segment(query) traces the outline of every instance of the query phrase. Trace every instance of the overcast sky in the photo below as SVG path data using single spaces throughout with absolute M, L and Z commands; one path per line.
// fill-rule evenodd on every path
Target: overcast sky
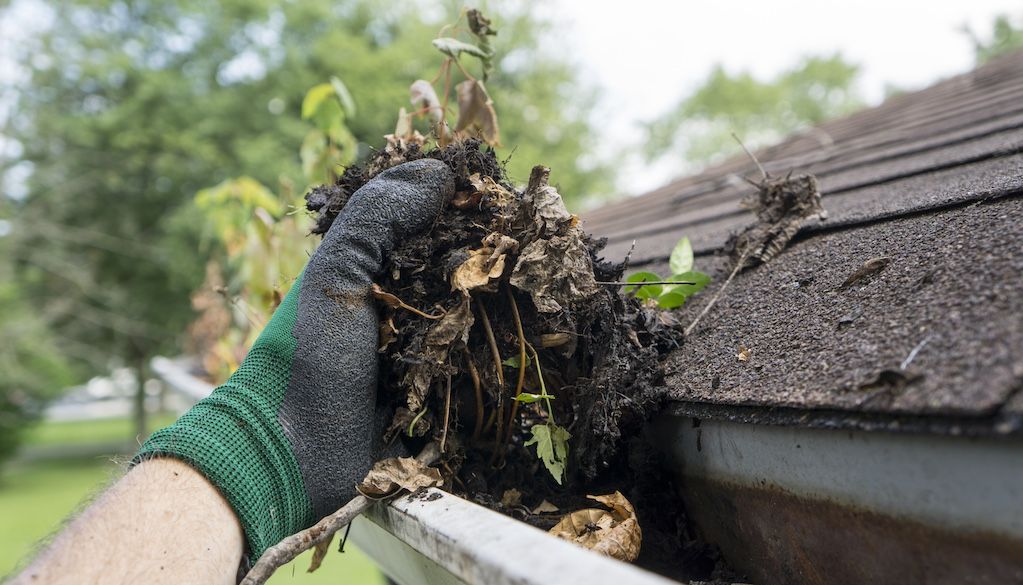
M 765 80 L 796 63 L 801 56 L 829 54 L 838 50 L 850 61 L 862 65 L 860 90 L 872 105 L 881 101 L 887 83 L 906 89 L 922 88 L 941 78 L 969 70 L 973 63 L 972 45 L 961 29 L 964 23 L 985 34 L 999 12 L 1023 18 L 1023 4 L 1017 0 L 922 1 L 874 0 L 652 1 L 553 0 L 551 7 L 563 30 L 560 40 L 581 64 L 586 78 L 598 87 L 604 99 L 598 117 L 605 130 L 604 144 L 631 144 L 641 140 L 637 122 L 656 117 L 698 86 L 716 62 L 732 72 L 747 70 Z M 653 168 L 633 159 L 620 172 L 620 191 L 636 193 L 655 188 L 679 172 L 679 161 L 665 161 Z

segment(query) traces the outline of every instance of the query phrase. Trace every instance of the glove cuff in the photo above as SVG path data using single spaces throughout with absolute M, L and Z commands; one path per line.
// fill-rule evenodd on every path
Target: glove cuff
M 221 493 L 232 507 L 243 528 L 251 557 L 256 558 L 283 538 L 312 524 L 314 520 L 311 506 L 292 446 L 285 436 L 278 418 L 278 412 L 291 376 L 291 369 L 296 343 L 291 331 L 295 318 L 298 290 L 301 284 L 299 279 L 253 346 L 237 371 L 208 397 L 200 401 L 172 425 L 153 434 L 143 445 L 133 461 L 133 465 L 152 457 L 167 456 L 183 460 L 201 472 Z

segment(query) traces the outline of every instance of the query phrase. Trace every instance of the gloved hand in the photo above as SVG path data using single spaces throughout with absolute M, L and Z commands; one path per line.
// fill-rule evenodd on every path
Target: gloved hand
M 252 559 L 258 557 L 265 549 L 337 509 L 354 495 L 354 488 L 373 464 L 374 416 L 377 375 L 378 321 L 370 286 L 396 242 L 430 226 L 454 191 L 454 174 L 440 161 L 425 159 L 406 163 L 382 172 L 353 195 L 237 371 L 228 380 L 169 427 L 157 432 L 143 445 L 134 462 L 160 455 L 182 459 L 203 473 L 225 496 L 242 524 Z

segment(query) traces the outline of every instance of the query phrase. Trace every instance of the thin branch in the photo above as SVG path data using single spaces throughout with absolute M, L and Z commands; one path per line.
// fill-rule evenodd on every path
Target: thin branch
M 749 157 L 755 164 L 761 173 L 763 181 L 769 178 L 769 176 L 757 158 L 753 154 L 746 146 L 740 138 L 733 132 L 732 136 Z
M 636 282 L 614 281 L 595 281 L 596 285 L 613 286 L 632 286 L 641 287 L 647 285 L 695 285 L 699 283 L 688 281 L 640 281 Z
M 524 333 L 520 314 L 518 310 L 516 301 L 510 288 L 506 287 L 505 290 L 509 300 L 512 309 L 514 321 L 519 342 L 519 370 L 518 379 L 515 391 L 512 397 L 512 402 L 511 411 L 506 428 L 505 434 L 501 442 L 502 446 L 507 444 L 512 433 L 513 424 L 518 410 L 519 402 L 517 398 L 523 389 L 525 377 L 527 359 Z
M 297 558 L 300 554 L 322 542 L 329 541 L 335 533 L 349 525 L 354 518 L 370 507 L 374 501 L 359 494 L 332 514 L 322 519 L 311 527 L 287 537 L 265 551 L 245 576 L 239 585 L 264 585 L 278 568 Z M 434 463 L 441 455 L 436 443 L 429 443 L 415 459 L 427 465 Z
M 482 393 L 479 373 L 475 365 L 470 352 L 463 346 L 465 357 L 474 388 L 476 417 L 472 438 L 474 441 L 478 440 L 482 429 L 484 414 Z
M 452 383 L 452 378 L 450 372 L 447 374 L 446 383 L 445 410 L 444 414 L 442 435 L 440 445 L 440 450 L 443 454 L 445 450 L 446 440 L 448 434 L 451 405 Z
M 748 256 L 749 250 L 742 254 L 731 273 L 726 280 L 711 299 L 704 307 L 698 315 L 684 331 L 684 335 L 688 337 L 692 331 L 701 320 L 717 302 L 724 291 L 727 288 L 734 278 L 742 269 Z

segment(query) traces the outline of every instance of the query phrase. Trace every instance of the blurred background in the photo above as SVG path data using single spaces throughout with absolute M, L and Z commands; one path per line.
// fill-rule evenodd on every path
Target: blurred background
M 306 191 L 382 147 L 409 101 L 409 85 L 418 78 L 433 80 L 443 59 L 430 40 L 465 33 L 456 23 L 463 8 L 460 2 L 357 0 L 159 0 L 11 0 L 0 3 L 0 519 L 0 576 L 9 573 L 73 510 L 117 475 L 146 434 L 168 423 L 233 370 L 316 244 L 301 200 Z M 799 1 L 687 3 L 635 0 L 626 4 L 560 0 L 476 4 L 493 20 L 494 69 L 486 83 L 500 120 L 501 148 L 512 180 L 523 181 L 534 164 L 545 163 L 570 207 L 580 213 L 609 199 L 641 193 L 735 154 L 734 131 L 752 148 L 964 71 L 994 56 L 1023 46 L 1023 12 L 1016 2 L 987 0 L 960 2 Z M 271 582 L 378 583 L 382 578 L 355 550 L 328 559 L 317 574 L 305 575 L 306 559 Z

